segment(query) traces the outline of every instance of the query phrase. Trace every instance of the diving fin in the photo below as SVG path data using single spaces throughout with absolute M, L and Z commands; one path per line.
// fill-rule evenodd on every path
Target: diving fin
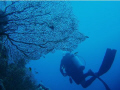
M 106 53 L 103 60 L 102 64 L 97 74 L 99 75 L 97 76 L 100 76 L 107 72 L 110 68 L 114 60 L 116 53 L 117 50 L 114 49 L 112 50 L 108 48 L 107 47 Z

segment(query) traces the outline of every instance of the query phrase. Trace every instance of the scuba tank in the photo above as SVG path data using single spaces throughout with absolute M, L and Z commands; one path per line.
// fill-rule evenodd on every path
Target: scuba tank
M 77 80 L 78 78 L 81 79 L 79 78 L 82 74 L 83 76 L 83 71 L 85 68 L 85 62 L 83 58 L 81 59 L 78 55 L 71 53 L 66 53 L 65 56 L 64 55 L 61 61 L 60 68 L 60 72 L 61 72 L 63 76 L 68 76 L 72 77 L 73 80 L 77 83 L 78 81 L 82 81 L 81 80 Z M 72 83 L 71 79 L 69 77 L 70 82 Z
M 71 54 L 72 57 L 71 58 L 72 63 L 75 69 L 82 70 L 82 72 L 85 68 L 85 60 L 84 59 L 79 57 L 79 56 L 74 53 L 75 54 Z

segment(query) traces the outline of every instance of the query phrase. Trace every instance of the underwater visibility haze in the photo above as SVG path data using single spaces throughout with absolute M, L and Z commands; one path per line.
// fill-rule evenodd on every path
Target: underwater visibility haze
M 120 90 L 120 85 L 119 87 L 120 80 L 119 75 L 120 77 L 120 70 L 119 72 L 120 66 L 120 2 L 114 1 L 82 1 L 52 2 L 54 1 L 49 2 L 45 1 L 45 2 L 20 2 L 6 2 L 0 1 L 0 61 L 0 86 L 2 87 L 0 90 L 15 90 L 75 90 L 106 90 L 104 85 L 101 82 L 98 77 L 93 81 L 91 85 L 86 88 L 83 88 L 82 85 L 78 85 L 70 78 L 68 76 L 64 77 L 61 73 L 60 69 L 61 61 L 66 54 L 71 52 L 78 56 L 78 59 L 83 63 L 85 67 L 83 68 L 85 73 L 89 71 L 89 69 L 96 73 L 99 69 L 103 61 L 107 48 L 113 49 L 117 51 L 115 55 L 114 62 L 110 61 L 112 57 L 105 62 L 106 66 L 104 64 L 104 71 L 111 62 L 112 64 L 111 68 L 103 74 L 100 78 L 109 86 L 110 90 Z M 91 78 L 91 76 L 86 78 L 87 80 Z M 11 86 L 8 84 L 11 83 Z

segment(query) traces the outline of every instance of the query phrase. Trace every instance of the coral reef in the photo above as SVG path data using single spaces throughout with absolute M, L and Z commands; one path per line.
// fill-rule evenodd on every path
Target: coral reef
M 4 90 L 6 89 L 7 90 L 36 90 L 37 88 L 36 81 L 35 83 L 34 77 L 32 77 L 31 73 L 26 73 L 29 69 L 25 67 L 26 62 L 24 61 L 26 60 L 18 60 L 18 62 L 10 63 L 9 65 L 7 55 L 4 57 L 3 52 L 5 53 L 5 48 L 2 48 L 0 47 L 1 54 L 0 59 L 0 86 L 1 88 L 5 88 L 5 89 L 1 89 L 0 90 Z M 2 46 L 1 43 L 0 46 Z

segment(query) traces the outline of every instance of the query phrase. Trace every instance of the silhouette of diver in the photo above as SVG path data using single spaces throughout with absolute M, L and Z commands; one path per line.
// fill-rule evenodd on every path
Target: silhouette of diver
M 112 50 L 108 48 L 106 51 L 106 53 L 103 60 L 102 64 L 98 72 L 97 73 L 93 73 L 92 70 L 88 70 L 88 72 L 84 74 L 83 71 L 85 68 L 84 64 L 83 66 L 82 64 L 78 58 L 74 54 L 70 53 L 68 53 L 62 58 L 60 66 L 60 72 L 61 72 L 63 76 L 69 76 L 70 83 L 72 83 L 72 79 L 74 80 L 76 84 L 81 84 L 83 88 L 87 88 L 88 86 L 92 84 L 93 81 L 97 78 L 103 83 L 106 89 L 106 90 L 110 90 L 110 89 L 106 83 L 100 78 L 100 76 L 107 72 L 110 68 L 113 62 L 115 57 L 116 51 L 115 49 Z M 90 79 L 86 80 L 85 80 L 87 76 L 92 76 Z

